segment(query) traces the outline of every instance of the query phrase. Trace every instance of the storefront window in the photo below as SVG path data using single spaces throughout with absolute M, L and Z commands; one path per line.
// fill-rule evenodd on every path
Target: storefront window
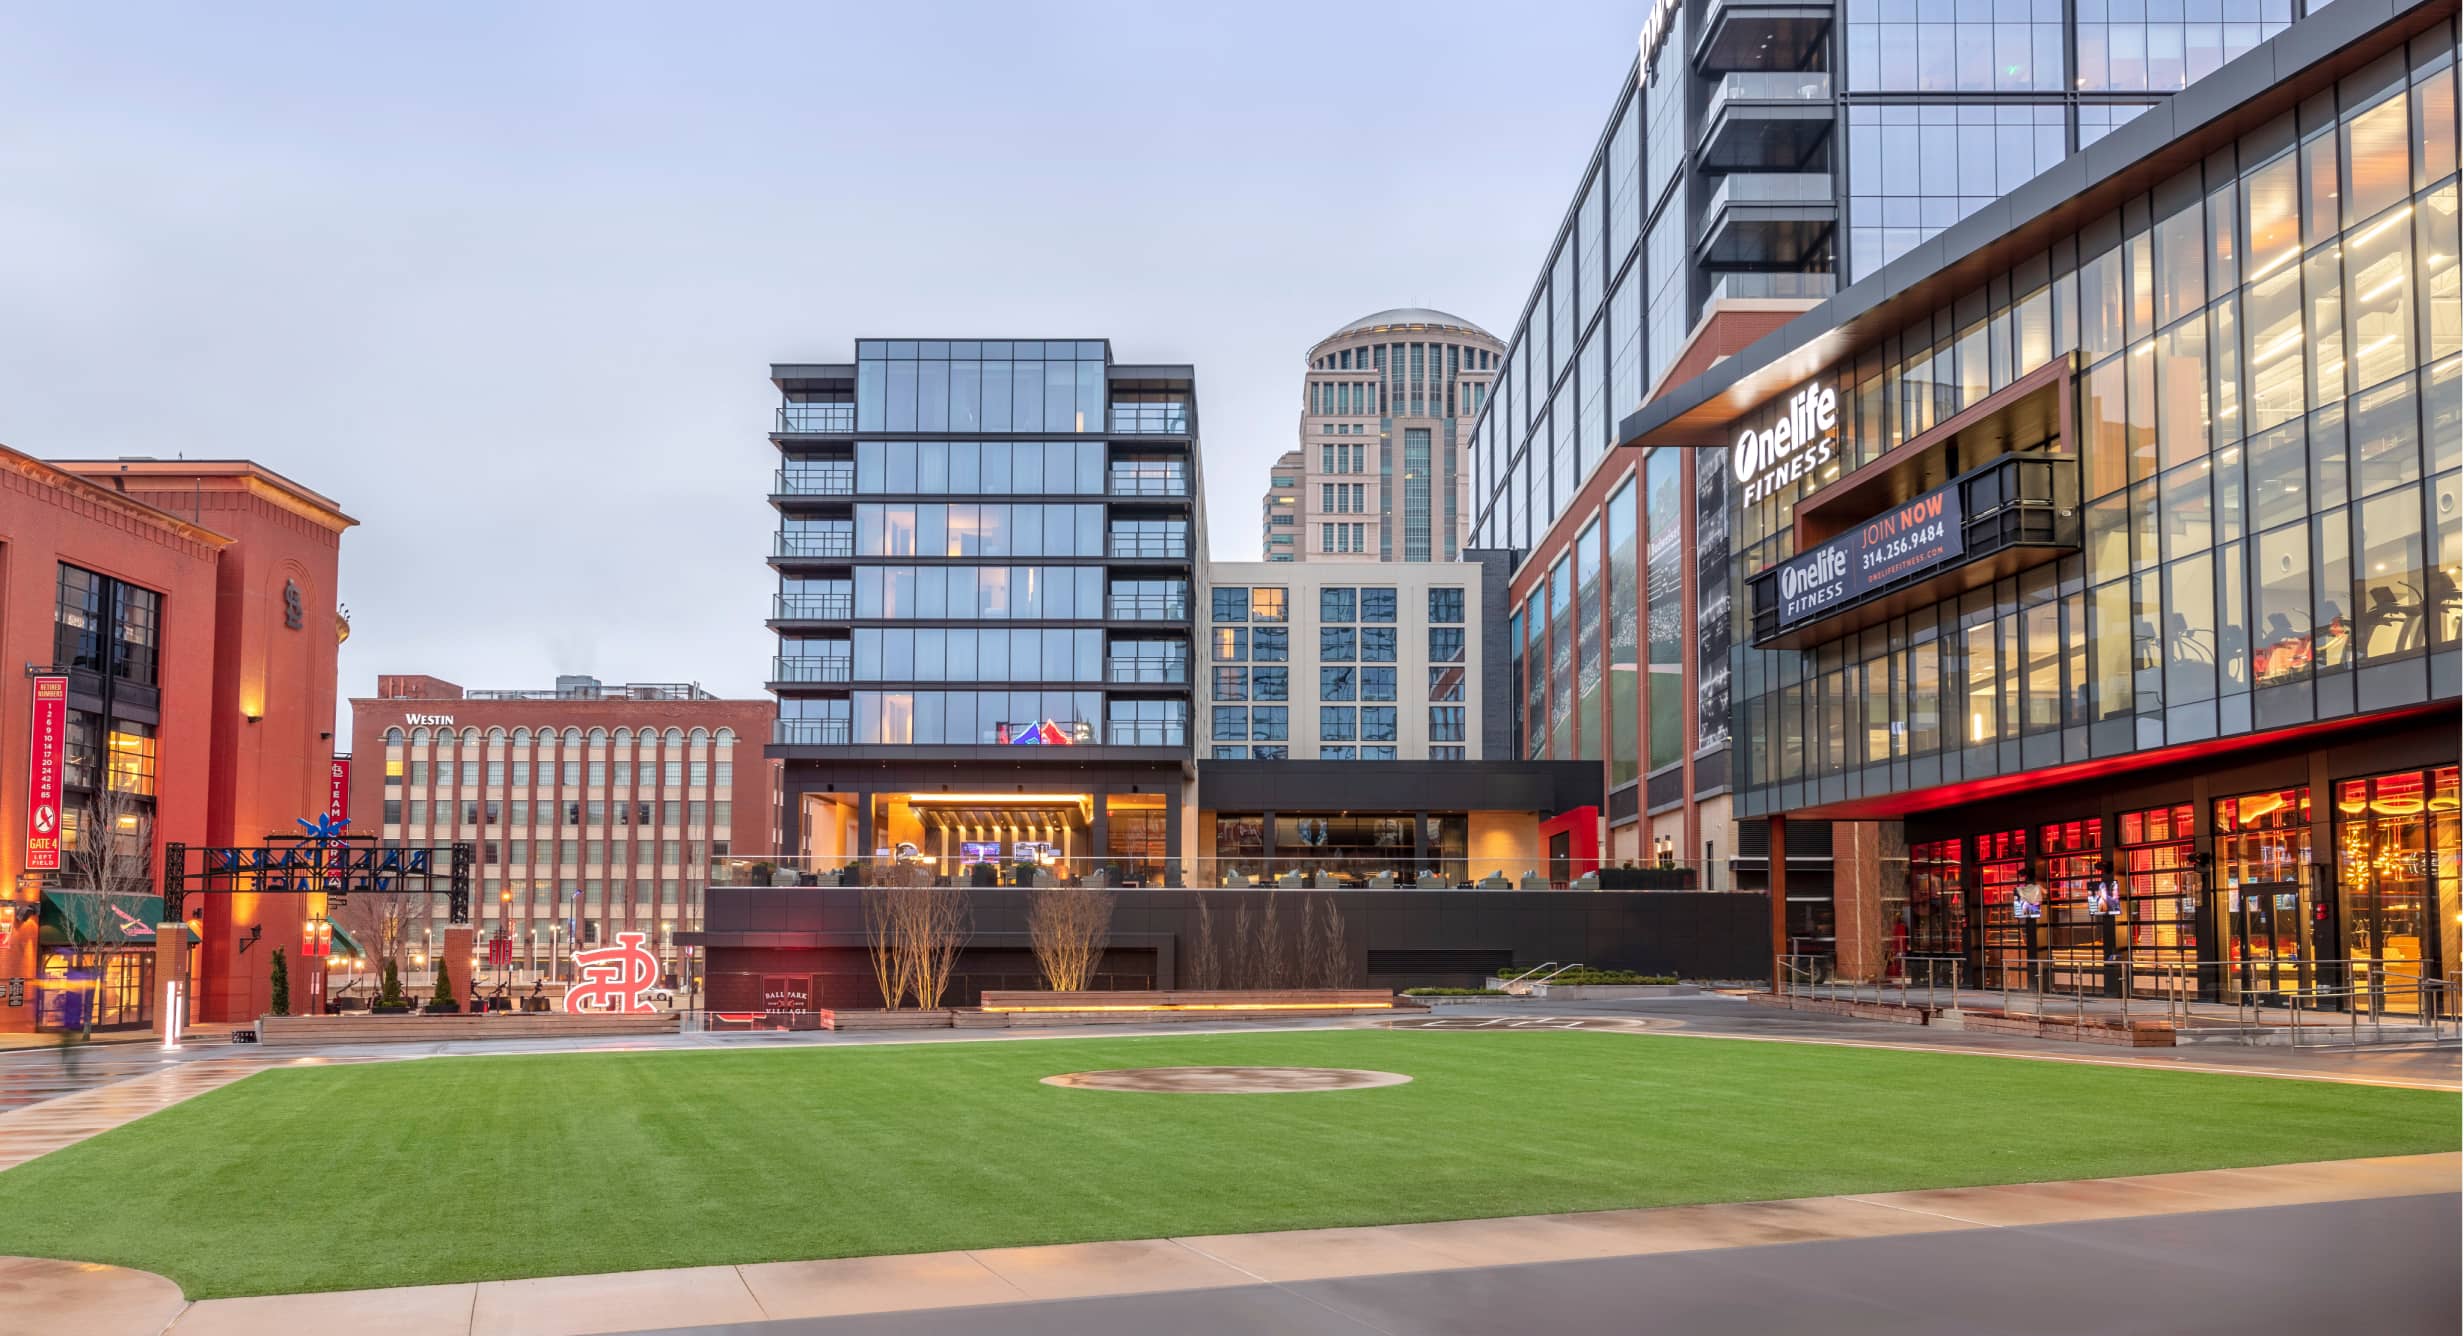
M 2196 924 L 2198 875 L 2193 864 L 2193 807 L 2185 803 L 2123 814 L 2120 819 L 2118 870 L 2128 949 L 2140 987 L 2165 987 L 2164 972 L 2199 959 Z
M 1895 928 L 1898 952 L 1920 956 L 1964 956 L 1967 949 L 1967 917 L 1961 853 L 1963 840 L 1951 839 L 1911 845 L 1910 849 L 1907 904 L 1904 919 Z
M 2458 769 L 2451 766 L 2340 782 L 2336 787 L 2336 857 L 2344 939 L 2357 987 L 2377 986 L 2370 1005 L 2392 1011 L 2412 1011 L 2420 1005 L 2418 982 L 2452 972 L 2453 924 L 2457 911 Z
M 1981 987 L 2025 986 L 2028 982 L 2029 926 L 2015 906 L 2015 888 L 2029 879 L 2027 830 L 2016 829 L 1973 837 L 1981 912 L 1980 941 Z

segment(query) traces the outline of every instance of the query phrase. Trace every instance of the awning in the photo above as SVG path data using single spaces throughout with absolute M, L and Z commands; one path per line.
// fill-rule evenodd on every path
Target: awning
M 161 896 L 151 894 L 99 892 L 48 888 L 42 895 L 39 943 L 44 946 L 151 947 L 156 941 L 155 927 L 163 911 Z M 195 932 L 189 929 L 188 941 L 199 940 Z
M 345 955 L 364 958 L 370 955 L 340 923 L 331 923 L 331 932 L 335 955 Z

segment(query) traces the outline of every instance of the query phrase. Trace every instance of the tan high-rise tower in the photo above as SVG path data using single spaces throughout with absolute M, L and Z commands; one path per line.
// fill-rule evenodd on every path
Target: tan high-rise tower
M 1290 453 L 1278 460 L 1266 502 L 1264 554 L 1271 561 L 1289 553 L 1310 561 L 1445 561 L 1457 559 L 1466 541 L 1470 517 L 1468 431 L 1502 363 L 1503 346 L 1487 332 L 1455 315 L 1419 307 L 1379 311 L 1343 326 L 1309 351 L 1296 473 Z M 1288 504 L 1277 503 L 1286 483 L 1297 496 Z M 1293 512 L 1289 523 L 1278 523 L 1277 510 Z M 1293 535 L 1293 541 L 1277 545 L 1278 533 Z

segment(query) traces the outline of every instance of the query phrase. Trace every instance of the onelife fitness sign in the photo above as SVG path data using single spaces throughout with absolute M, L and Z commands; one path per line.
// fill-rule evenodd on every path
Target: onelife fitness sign
M 32 723 L 30 733 L 30 779 L 28 792 L 26 869 L 55 870 L 61 869 L 64 738 L 68 679 L 64 676 L 40 676 L 33 679 Z
M 1964 552 L 1958 485 L 1954 483 L 1925 494 L 1782 564 L 1778 569 L 1778 623 L 1782 628 L 1810 619 L 1903 578 L 1959 558 Z
M 1742 486 L 1741 503 L 1752 505 L 1788 483 L 1804 477 L 1837 456 L 1838 398 L 1836 389 L 1828 385 L 1808 385 L 1783 402 L 1777 416 L 1759 426 L 1748 425 L 1733 444 L 1731 464 L 1736 482 Z

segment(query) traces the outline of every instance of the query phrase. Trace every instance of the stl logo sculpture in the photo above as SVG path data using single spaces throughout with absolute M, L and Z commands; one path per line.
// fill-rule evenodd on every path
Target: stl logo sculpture
M 573 958 L 581 977 L 566 993 L 567 1011 L 600 1010 L 622 1013 L 648 1012 L 654 1008 L 641 1000 L 641 993 L 653 986 L 658 977 L 658 961 L 646 945 L 646 934 L 629 931 L 616 933 L 614 946 L 576 952 Z

